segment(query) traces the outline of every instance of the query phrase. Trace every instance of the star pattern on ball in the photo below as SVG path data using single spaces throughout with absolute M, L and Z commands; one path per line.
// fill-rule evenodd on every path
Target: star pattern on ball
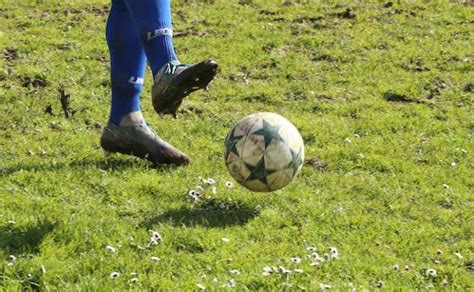
M 267 177 L 272 174 L 276 172 L 277 171 L 270 170 L 266 168 L 265 163 L 265 159 L 263 155 L 257 164 L 257 165 L 253 166 L 248 164 L 244 162 L 245 166 L 247 167 L 251 174 L 247 177 L 246 181 L 258 180 L 265 184 L 266 185 L 268 185 Z
M 262 119 L 263 124 L 262 128 L 252 133 L 254 135 L 260 135 L 264 137 L 265 147 L 266 149 L 270 143 L 274 140 L 284 141 L 284 140 L 280 135 L 278 132 L 281 127 L 281 125 L 272 125 L 264 119 Z
M 239 156 L 239 154 L 236 145 L 244 135 L 235 136 L 235 131 L 234 129 L 226 140 L 225 144 L 226 150 L 226 160 L 230 154 L 230 153 L 234 153 L 235 155 Z
M 290 162 L 286 168 L 287 169 L 291 169 L 293 172 L 293 177 L 297 173 L 299 168 L 303 163 L 302 154 L 302 149 L 304 148 L 301 148 L 297 151 L 299 152 L 296 152 L 291 149 L 290 150 L 290 151 L 292 158 L 291 162 Z

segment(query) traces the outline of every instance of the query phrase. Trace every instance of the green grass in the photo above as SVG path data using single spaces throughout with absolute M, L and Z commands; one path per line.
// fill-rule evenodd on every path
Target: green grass
M 178 168 L 166 167 L 155 169 L 144 161 L 120 155 L 104 157 L 98 142 L 102 128 L 108 118 L 110 89 L 108 55 L 104 35 L 108 1 L 23 1 L 0 0 L 0 69 L 0 290 L 109 290 L 116 289 L 197 290 L 200 283 L 210 290 L 220 290 L 234 280 L 237 290 L 318 290 L 322 282 L 342 291 L 354 287 L 373 289 L 380 280 L 388 290 L 442 289 L 448 280 L 447 289 L 459 290 L 474 289 L 473 272 L 474 249 L 473 158 L 473 35 L 474 7 L 454 1 L 394 1 L 392 6 L 373 1 L 284 1 L 255 0 L 173 1 L 175 30 L 192 32 L 174 39 L 181 61 L 193 63 L 212 56 L 222 67 L 209 92 L 198 92 L 186 100 L 178 119 L 158 117 L 152 110 L 149 90 L 143 91 L 143 112 L 159 134 L 193 157 L 192 165 Z M 274 193 L 254 194 L 240 187 L 225 189 L 224 184 L 230 177 L 223 162 L 223 139 L 234 123 L 244 116 L 257 111 L 277 112 L 291 120 L 298 127 L 306 143 L 306 158 L 314 158 L 290 186 Z M 215 178 L 219 185 L 214 199 L 193 207 L 186 199 L 187 191 L 199 184 L 198 176 Z M 331 247 L 337 247 L 341 257 L 314 268 L 305 256 L 313 245 L 322 256 Z M 280 265 L 292 270 L 299 268 L 304 273 L 262 275 L 263 267 Z M 70 95 L 73 117 L 65 118 L 60 102 L 60 88 Z M 148 246 L 151 229 L 161 232 L 162 244 Z M 428 277 L 425 269 L 436 269 L 436 277 Z M 130 283 L 131 273 L 137 273 L 139 283 Z M 294 255 L 303 259 L 301 264 L 290 263 Z M 231 206 L 229 211 L 220 210 L 220 202 Z M 112 272 L 122 273 L 116 280 L 109 279 Z M 116 248 L 116 254 L 105 249 L 108 244 Z M 148 73 L 145 88 L 151 87 L 151 77 Z M 350 6 L 355 17 L 344 11 Z M 399 272 L 392 269 L 394 264 L 400 265 Z M 162 259 L 152 263 L 152 255 Z

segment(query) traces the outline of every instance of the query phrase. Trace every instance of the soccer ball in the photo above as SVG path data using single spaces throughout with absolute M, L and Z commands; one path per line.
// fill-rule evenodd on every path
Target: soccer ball
M 274 113 L 263 113 L 252 114 L 240 120 L 229 133 L 225 141 L 225 163 L 231 175 L 241 184 L 250 190 L 258 192 L 268 192 L 277 190 L 283 188 L 292 181 L 302 168 L 304 157 L 304 143 L 302 138 L 295 126 L 281 116 Z

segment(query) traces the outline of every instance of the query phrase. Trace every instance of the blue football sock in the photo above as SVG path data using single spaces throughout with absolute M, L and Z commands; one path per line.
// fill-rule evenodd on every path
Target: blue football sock
M 110 53 L 111 67 L 112 100 L 110 120 L 117 125 L 119 125 L 122 117 L 126 114 L 131 112 L 140 111 L 140 96 L 143 84 L 144 76 L 146 65 L 146 56 L 134 22 L 123 0 L 112 0 L 112 6 L 107 23 L 106 32 L 107 41 Z M 138 3 L 142 3 L 143 1 L 134 0 Z
M 169 0 L 123 0 L 126 4 L 130 14 L 138 30 L 141 41 L 144 48 L 154 77 L 164 64 L 177 59 L 174 49 L 172 39 L 171 5 Z

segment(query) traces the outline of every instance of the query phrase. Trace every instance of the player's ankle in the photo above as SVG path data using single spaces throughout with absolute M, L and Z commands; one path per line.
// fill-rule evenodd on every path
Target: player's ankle
M 121 127 L 131 126 L 135 126 L 143 123 L 144 122 L 144 118 L 142 112 L 140 111 L 134 111 L 136 112 L 131 112 L 124 115 L 121 119 L 119 125 Z

